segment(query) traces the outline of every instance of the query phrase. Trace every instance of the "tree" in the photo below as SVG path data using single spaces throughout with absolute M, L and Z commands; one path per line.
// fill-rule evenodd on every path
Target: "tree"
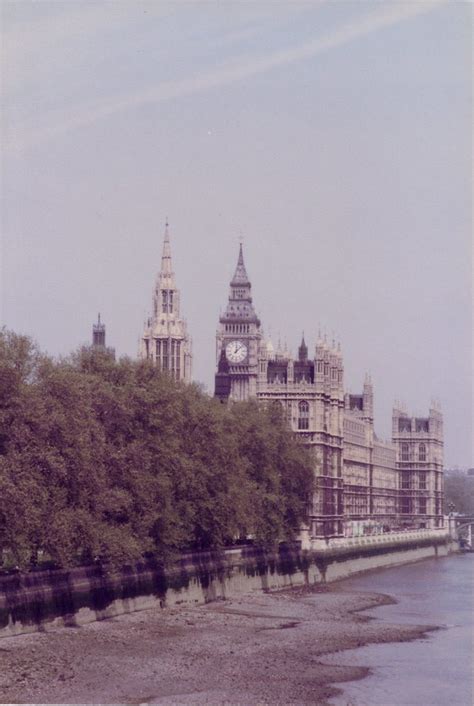
M 445 512 L 449 514 L 451 506 L 454 506 L 454 511 L 463 514 L 474 515 L 474 476 L 469 476 L 460 471 L 450 471 L 445 473 L 444 480 L 445 506 Z
M 29 339 L 2 330 L 0 340 L 0 551 L 23 568 L 45 556 L 64 567 L 99 558 L 117 565 L 136 560 L 150 552 L 163 561 L 185 549 L 217 549 L 249 535 L 265 547 L 294 537 L 298 526 L 305 518 L 314 480 L 308 453 L 295 439 L 278 411 L 252 402 L 222 406 L 194 385 L 179 384 L 150 364 L 123 359 L 117 362 L 101 352 L 85 348 L 58 362 L 41 354 Z

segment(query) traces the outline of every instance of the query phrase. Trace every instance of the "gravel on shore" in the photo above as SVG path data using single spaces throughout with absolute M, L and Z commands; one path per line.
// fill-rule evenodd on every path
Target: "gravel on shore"
M 2 703 L 54 703 L 135 704 L 236 706 L 307 704 L 324 706 L 337 691 L 336 683 L 365 677 L 369 669 L 344 665 L 344 654 L 340 654 L 339 666 L 324 664 L 324 655 L 368 644 L 410 640 L 423 636 L 430 627 L 389 625 L 363 615 L 361 610 L 393 602 L 390 597 L 378 594 L 346 592 L 335 585 L 297 588 L 271 593 L 253 593 L 194 607 L 177 607 L 138 612 L 77 628 L 65 627 L 0 640 L 0 699 Z

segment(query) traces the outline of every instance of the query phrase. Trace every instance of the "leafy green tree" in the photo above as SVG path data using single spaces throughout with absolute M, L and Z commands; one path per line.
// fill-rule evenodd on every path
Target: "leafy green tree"
M 203 393 L 199 386 L 178 384 L 147 362 L 135 362 L 125 358 L 117 362 L 102 351 L 85 348 L 58 362 L 42 355 L 29 339 L 4 330 L 0 334 L 0 552 L 24 568 L 46 556 L 62 566 L 92 561 L 97 557 L 117 565 L 133 561 L 150 552 L 163 561 L 180 551 L 190 549 L 216 549 L 232 543 L 238 538 L 251 536 L 262 546 L 271 546 L 281 540 L 292 539 L 306 514 L 313 478 L 309 455 L 288 429 L 280 411 L 252 402 L 223 406 Z
M 448 513 L 451 511 L 451 507 L 454 507 L 454 511 L 463 514 L 474 515 L 474 476 L 470 476 L 460 471 L 453 470 L 445 473 L 444 478 L 445 512 Z

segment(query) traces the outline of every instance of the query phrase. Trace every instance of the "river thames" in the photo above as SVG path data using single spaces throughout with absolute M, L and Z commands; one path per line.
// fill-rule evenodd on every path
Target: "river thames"
M 364 613 L 387 623 L 426 625 L 437 625 L 441 628 L 414 642 L 377 644 L 337 654 L 328 658 L 327 662 L 370 667 L 373 672 L 364 679 L 339 685 L 343 690 L 343 694 L 330 700 L 334 706 L 457 706 L 470 706 L 473 702 L 474 568 L 474 554 L 463 554 L 437 559 L 430 559 L 414 564 L 374 572 L 340 582 L 341 589 L 349 591 L 367 591 L 387 594 L 398 600 L 397 604 L 379 607 Z

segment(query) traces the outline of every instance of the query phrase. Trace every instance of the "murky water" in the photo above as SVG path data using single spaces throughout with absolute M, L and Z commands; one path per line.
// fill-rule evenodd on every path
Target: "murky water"
M 330 701 L 335 706 L 472 706 L 474 702 L 473 680 L 474 660 L 473 644 L 474 632 L 474 553 L 429 560 L 410 565 L 383 570 L 341 582 L 342 588 L 360 591 L 366 590 L 388 594 L 397 600 L 399 604 L 381 607 L 365 613 L 385 622 L 443 626 L 444 629 L 430 633 L 427 638 L 408 643 L 377 644 L 335 655 L 335 662 L 370 667 L 374 672 L 363 680 L 337 685 L 344 689 L 343 695 Z

